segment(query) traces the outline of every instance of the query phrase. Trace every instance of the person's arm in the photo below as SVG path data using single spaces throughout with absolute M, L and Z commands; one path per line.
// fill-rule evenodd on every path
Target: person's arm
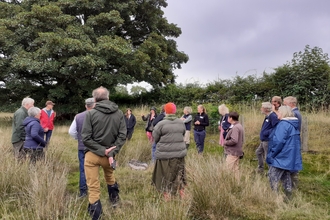
M 237 126 L 233 126 L 233 129 L 232 127 L 231 132 L 228 132 L 228 133 L 225 140 L 225 145 L 227 146 L 236 145 L 238 143 L 239 137 L 239 130 Z
M 132 113 L 131 118 L 132 116 L 132 128 L 134 128 L 136 124 L 136 118 Z
M 35 123 L 31 126 L 31 131 L 30 129 L 32 139 L 38 143 L 40 144 L 38 145 L 44 147 L 46 144 L 45 140 L 41 137 L 39 135 L 39 131 L 41 126 L 37 122 Z
M 20 140 L 24 141 L 25 139 L 25 129 L 23 125 L 23 120 L 24 122 L 25 116 L 22 114 L 16 114 L 15 119 L 14 125 L 16 126 L 14 128 L 20 135 L 21 133 Z
M 160 121 L 162 121 L 165 116 L 165 113 L 162 113 L 160 114 L 154 119 L 152 123 L 153 123 L 153 127 L 154 126 Z
M 122 146 L 125 144 L 127 132 L 126 124 L 125 119 L 123 114 L 120 121 L 120 123 L 117 138 L 113 146 L 117 147 L 115 148 L 109 152 L 107 156 L 109 157 L 113 157 L 117 154 L 118 154 Z
M 185 123 L 188 123 L 192 121 L 192 116 L 190 115 L 182 121 Z
M 71 124 L 71 125 L 68 132 L 70 135 L 72 137 L 77 140 L 78 139 L 78 135 L 76 123 L 76 117 L 75 117 L 72 123 Z
M 87 148 L 95 153 L 100 156 L 105 156 L 105 154 L 106 146 L 101 145 L 93 140 L 93 132 L 92 130 L 91 115 L 89 110 L 86 114 L 83 125 L 82 132 L 82 137 L 83 143 Z M 124 122 L 125 124 L 125 121 Z
M 209 119 L 207 114 L 204 114 L 204 119 L 200 121 L 200 125 L 203 126 L 209 126 Z

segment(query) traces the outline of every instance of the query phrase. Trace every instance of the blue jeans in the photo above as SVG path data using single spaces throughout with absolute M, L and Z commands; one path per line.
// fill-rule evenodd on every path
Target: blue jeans
M 47 132 L 44 132 L 45 136 L 45 139 L 46 143 L 49 143 L 52 133 L 52 130 L 48 130 Z
M 206 131 L 205 130 L 199 131 L 194 130 L 194 139 L 196 143 L 196 146 L 198 153 L 202 153 L 204 149 L 204 144 L 206 133 Z
M 80 173 L 79 184 L 79 188 L 81 193 L 86 192 L 87 190 L 86 178 L 84 168 L 84 164 L 85 154 L 84 150 L 78 150 L 79 166 Z
M 156 161 L 155 156 L 156 147 L 156 143 L 154 142 L 152 145 L 152 162 L 155 162 Z

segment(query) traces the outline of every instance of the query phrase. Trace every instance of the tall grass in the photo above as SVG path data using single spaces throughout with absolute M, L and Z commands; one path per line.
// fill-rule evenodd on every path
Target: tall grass
M 120 186 L 121 206 L 116 209 L 112 209 L 108 201 L 105 182 L 101 172 L 101 200 L 104 210 L 104 219 L 196 219 L 329 219 L 329 188 L 330 184 L 329 171 L 329 152 L 326 145 L 330 140 L 329 134 L 330 122 L 327 114 L 321 112 L 308 114 L 309 122 L 309 147 L 315 154 L 303 153 L 304 169 L 300 174 L 300 186 L 294 193 L 293 200 L 288 203 L 284 202 L 282 193 L 277 194 L 270 190 L 268 179 L 264 176 L 257 175 L 254 171 L 257 165 L 254 152 L 259 143 L 258 137 L 263 118 L 259 111 L 251 107 L 245 109 L 241 107 L 240 112 L 244 117 L 245 137 L 246 141 L 244 149 L 246 156 L 241 162 L 241 181 L 236 181 L 230 172 L 226 170 L 222 155 L 222 149 L 218 144 L 219 134 L 207 133 L 204 157 L 198 156 L 193 140 L 190 146 L 186 160 L 186 164 L 188 180 L 184 199 L 174 198 L 169 202 L 165 202 L 162 197 L 151 184 L 151 178 L 153 167 L 151 160 L 151 146 L 148 142 L 144 130 L 144 123 L 139 115 L 149 113 L 149 107 L 132 109 L 138 121 L 132 140 L 126 143 L 117 157 L 119 164 L 115 175 Z M 0 169 L 0 219 L 90 219 L 87 213 L 88 198 L 78 199 L 78 172 L 77 143 L 67 133 L 69 126 L 56 126 L 51 141 L 50 145 L 46 151 L 46 160 L 33 166 L 27 161 L 18 163 L 13 157 L 11 140 L 11 125 L 8 114 L 1 118 L 0 114 L 0 148 L 1 152 L 0 157 L 1 164 Z M 136 159 L 149 163 L 149 168 L 144 171 L 131 169 L 127 164 L 130 159 Z

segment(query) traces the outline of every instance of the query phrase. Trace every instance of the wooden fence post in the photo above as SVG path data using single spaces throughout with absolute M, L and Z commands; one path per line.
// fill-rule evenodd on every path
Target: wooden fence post
M 308 150 L 308 118 L 305 116 L 303 116 L 301 128 L 301 149 L 303 152 L 307 152 Z

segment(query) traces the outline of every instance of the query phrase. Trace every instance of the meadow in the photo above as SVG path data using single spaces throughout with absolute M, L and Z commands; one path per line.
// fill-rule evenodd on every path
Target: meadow
M 151 178 L 153 166 L 150 162 L 151 158 L 151 147 L 147 140 L 144 129 L 144 123 L 139 115 L 148 113 L 148 106 L 131 108 L 138 121 L 132 140 L 124 145 L 117 157 L 118 165 L 115 174 L 120 187 L 121 205 L 117 209 L 112 209 L 108 200 L 105 181 L 100 170 L 101 178 L 101 200 L 104 212 L 103 219 L 121 219 L 126 220 L 135 219 L 169 219 L 191 220 L 206 219 L 272 219 L 276 220 L 299 219 L 330 219 L 329 203 L 330 199 L 330 113 L 325 111 L 302 114 L 308 118 L 308 152 L 303 152 L 303 169 L 300 173 L 298 189 L 294 192 L 292 201 L 285 202 L 283 192 L 278 194 L 271 191 L 267 177 L 256 174 L 257 161 L 254 153 L 259 143 L 259 132 L 264 117 L 260 112 L 258 107 L 249 107 L 238 109 L 244 119 L 245 137 L 244 151 L 246 156 L 241 161 L 241 178 L 239 182 L 235 181 L 225 168 L 223 158 L 223 150 L 218 143 L 220 134 L 212 129 L 208 129 L 205 145 L 205 150 L 203 156 L 198 156 L 192 136 L 191 143 L 186 159 L 186 164 L 188 183 L 184 199 L 174 198 L 169 202 L 164 201 L 151 184 Z M 69 126 L 71 122 L 56 124 L 50 144 L 46 151 L 46 161 L 32 166 L 27 162 L 19 163 L 13 158 L 11 139 L 11 121 L 12 113 L 0 113 L 0 162 L 0 218 L 5 220 L 28 219 L 44 220 L 49 219 L 90 219 L 87 213 L 88 198 L 78 199 L 78 179 L 79 175 L 77 149 L 77 142 L 68 135 Z M 130 159 L 136 159 L 150 164 L 147 170 L 133 170 L 127 165 Z

